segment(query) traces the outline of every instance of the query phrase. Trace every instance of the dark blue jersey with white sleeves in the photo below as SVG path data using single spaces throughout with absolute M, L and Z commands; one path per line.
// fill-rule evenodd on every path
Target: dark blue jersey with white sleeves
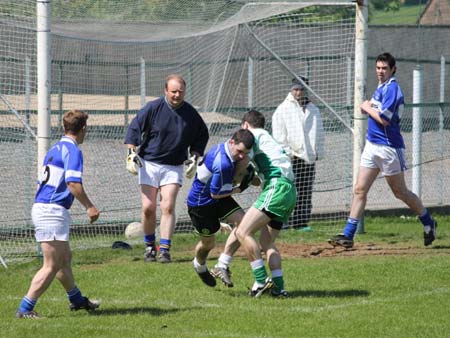
M 209 135 L 207 127 L 200 115 L 194 107 L 187 102 L 183 102 L 180 107 L 175 109 L 171 107 L 163 96 L 146 104 L 137 114 L 130 124 L 126 133 L 125 144 L 131 144 L 139 146 L 138 155 L 145 160 L 161 164 L 174 165 L 180 165 L 188 158 L 188 148 L 191 152 L 195 151 L 202 155 L 204 151 L 209 138 Z
M 39 180 L 39 187 L 35 197 L 35 202 L 48 204 L 52 203 L 57 204 L 69 209 L 74 201 L 74 197 L 67 186 L 67 182 L 73 182 L 82 183 L 83 161 L 83 156 L 81 151 L 78 147 L 76 141 L 69 137 L 63 136 L 59 142 L 52 146 L 46 155 L 43 162 L 43 171 Z
M 232 193 L 233 185 L 232 183 L 235 172 L 235 163 L 232 158 L 229 147 L 228 142 L 226 142 L 221 144 L 213 146 L 204 157 L 202 162 L 197 169 L 197 173 L 187 197 L 187 205 L 193 207 L 209 205 L 217 202 L 218 200 L 212 198 L 210 194 L 217 195 L 224 195 Z
M 405 148 L 404 141 L 400 131 L 400 122 L 404 107 L 404 95 L 395 78 L 396 77 L 391 77 L 389 80 L 379 85 L 372 97 L 371 104 L 374 109 L 378 110 L 380 117 L 384 120 L 389 122 L 389 125 L 385 126 L 382 125 L 369 116 L 368 120 L 367 139 L 369 141 L 376 144 L 386 145 L 395 148 Z

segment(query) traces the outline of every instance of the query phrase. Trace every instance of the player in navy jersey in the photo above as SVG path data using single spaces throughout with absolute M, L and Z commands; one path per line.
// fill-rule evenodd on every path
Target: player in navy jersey
M 407 189 L 404 177 L 405 165 L 404 150 L 405 146 L 400 130 L 400 121 L 404 106 L 404 96 L 394 76 L 396 69 L 396 63 L 394 57 L 388 53 L 383 53 L 376 58 L 376 72 L 379 84 L 370 101 L 364 101 L 360 108 L 363 114 L 368 114 L 368 126 L 366 142 L 362 155 L 350 213 L 343 232 L 327 241 L 334 246 L 352 247 L 357 225 L 363 214 L 370 188 L 380 172 L 382 172 L 395 197 L 403 201 L 419 218 L 423 226 L 424 245 L 428 246 L 435 240 L 437 224 L 423 204 L 419 197 Z
M 193 261 L 194 269 L 205 284 L 212 287 L 216 285 L 215 279 L 210 273 L 206 264 L 206 260 L 209 253 L 215 246 L 215 235 L 220 228 L 220 220 L 225 220 L 236 227 L 243 217 L 244 212 L 237 202 L 232 198 L 232 194 L 241 192 L 247 188 L 250 181 L 249 177 L 241 182 L 239 186 L 233 187 L 233 180 L 236 175 L 237 168 L 245 168 L 250 160 L 248 154 L 254 145 L 254 136 L 247 130 L 241 129 L 234 133 L 231 139 L 224 143 L 212 147 L 207 153 L 198 168 L 197 173 L 187 198 L 188 211 L 196 231 L 201 238 L 195 249 L 195 257 Z M 233 230 L 229 237 L 229 246 L 235 252 L 240 246 Z M 225 271 L 227 278 L 227 286 L 233 286 L 229 277 L 228 271 Z
M 16 315 L 17 318 L 39 318 L 38 314 L 33 310 L 38 299 L 47 289 L 55 277 L 60 281 L 67 293 L 70 303 L 70 310 L 85 309 L 89 311 L 95 309 L 99 306 L 99 302 L 90 300 L 82 295 L 75 283 L 71 266 L 71 252 L 69 244 L 69 226 L 72 221 L 69 212 L 75 197 L 85 208 L 91 224 L 99 218 L 99 212 L 87 195 L 82 185 L 83 162 L 83 155 L 78 146 L 83 143 L 86 132 L 86 122 L 89 116 L 84 112 L 73 110 L 65 113 L 63 117 L 63 124 L 65 135 L 49 150 L 44 159 L 42 176 L 39 180 L 39 184 L 32 210 L 32 218 L 35 229 L 35 237 L 41 246 L 43 257 L 43 267 L 35 274 L 27 294 L 22 300 Z
M 175 211 L 176 200 L 179 190 L 183 183 L 183 164 L 188 158 L 188 150 L 191 163 L 191 175 L 195 172 L 197 158 L 203 155 L 209 136 L 208 130 L 203 120 L 195 108 L 184 100 L 185 92 L 185 80 L 180 76 L 175 74 L 167 76 L 165 86 L 165 96 L 159 98 L 146 104 L 137 114 L 128 127 L 125 143 L 128 147 L 127 168 L 132 174 L 139 174 L 139 182 L 141 189 L 142 208 L 141 217 L 144 233 L 144 242 L 146 246 L 144 257 L 145 262 L 156 262 L 156 249 L 155 240 L 157 195 L 159 190 L 161 212 L 160 227 L 159 260 L 162 264 L 171 262 L 170 248 L 176 220 Z

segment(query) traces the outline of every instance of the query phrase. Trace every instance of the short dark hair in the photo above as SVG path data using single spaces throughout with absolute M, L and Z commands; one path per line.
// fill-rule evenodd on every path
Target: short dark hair
M 243 143 L 246 148 L 247 149 L 251 149 L 253 146 L 255 141 L 254 136 L 249 130 L 245 129 L 240 129 L 234 133 L 231 139 L 235 142 L 235 144 Z
M 265 118 L 263 114 L 258 111 L 254 110 L 249 110 L 251 111 L 246 112 L 243 117 L 241 123 L 247 122 L 251 127 L 256 128 L 264 128 L 265 124 Z
M 86 123 L 88 118 L 88 114 L 82 111 L 78 110 L 72 110 L 65 112 L 63 116 L 63 124 L 64 130 L 66 133 L 77 134 L 82 128 L 86 126 Z
M 384 62 L 388 64 L 391 69 L 395 69 L 393 73 L 395 73 L 396 60 L 395 59 L 391 54 L 386 52 L 387 53 L 383 53 L 377 56 L 376 60 L 376 64 L 378 62 Z

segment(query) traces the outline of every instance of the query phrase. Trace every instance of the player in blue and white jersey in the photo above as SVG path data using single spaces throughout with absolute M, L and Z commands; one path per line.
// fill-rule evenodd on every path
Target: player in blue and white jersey
M 368 114 L 368 126 L 366 142 L 361 158 L 360 166 L 355 187 L 350 214 L 343 232 L 327 241 L 334 246 L 341 246 L 351 249 L 358 224 L 363 215 L 369 190 L 380 172 L 385 176 L 387 182 L 395 197 L 404 202 L 418 217 L 423 225 L 424 246 L 428 246 L 435 240 L 437 224 L 423 204 L 419 197 L 409 190 L 406 186 L 404 175 L 406 169 L 404 151 L 405 146 L 400 130 L 400 121 L 404 106 L 404 97 L 402 91 L 395 78 L 396 66 L 395 58 L 390 53 L 383 53 L 376 58 L 376 72 L 379 84 L 370 101 L 364 101 L 360 108 L 363 114 Z
M 175 210 L 176 199 L 183 182 L 183 164 L 188 158 L 188 150 L 191 164 L 185 175 L 191 179 L 195 171 L 197 158 L 202 156 L 209 138 L 208 130 L 202 118 L 194 107 L 184 100 L 186 83 L 181 76 L 174 74 L 166 77 L 165 90 L 165 95 L 145 105 L 131 122 L 127 131 L 125 142 L 128 148 L 127 165 L 127 170 L 134 174 L 139 174 L 142 204 L 141 219 L 144 232 L 144 242 L 146 246 L 144 254 L 144 262 L 156 262 L 156 245 L 155 241 L 157 197 L 159 191 L 161 213 L 160 224 L 159 263 L 171 263 L 170 247 L 176 219 Z
M 205 284 L 212 287 L 216 285 L 215 279 L 210 273 L 205 262 L 209 253 L 215 246 L 215 235 L 221 228 L 220 221 L 223 219 L 237 227 L 245 212 L 231 196 L 246 189 L 250 183 L 251 177 L 247 175 L 238 186 L 234 186 L 233 180 L 241 170 L 245 170 L 249 162 L 248 154 L 251 150 L 254 143 L 254 136 L 249 131 L 241 129 L 234 133 L 231 139 L 224 143 L 213 146 L 207 153 L 198 167 L 197 173 L 187 197 L 188 212 L 194 227 L 200 238 L 195 250 L 195 257 L 193 261 L 194 269 Z M 228 240 L 231 252 L 230 257 L 240 246 L 233 229 Z M 229 287 L 233 286 L 228 271 L 222 271 L 226 274 L 224 283 Z
M 67 293 L 71 310 L 85 309 L 89 311 L 95 309 L 99 306 L 99 302 L 90 300 L 82 295 L 75 283 L 71 266 L 71 250 L 69 244 L 69 226 L 72 221 L 69 211 L 75 198 L 86 208 L 87 215 L 91 224 L 99 218 L 99 212 L 87 195 L 82 185 L 83 161 L 83 155 L 78 146 L 83 143 L 86 133 L 88 114 L 77 110 L 65 112 L 63 119 L 63 124 L 65 135 L 47 153 L 44 159 L 42 173 L 32 209 L 32 218 L 35 229 L 35 237 L 41 246 L 43 257 L 43 266 L 35 275 L 26 296 L 22 300 L 16 314 L 16 318 L 39 318 L 38 314 L 33 310 L 38 299 L 47 289 L 55 277 L 60 281 Z

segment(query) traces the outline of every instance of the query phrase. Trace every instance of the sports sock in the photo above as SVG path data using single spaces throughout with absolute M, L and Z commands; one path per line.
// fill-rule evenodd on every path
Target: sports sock
M 197 257 L 195 257 L 192 262 L 195 270 L 199 273 L 205 272 L 207 269 L 207 268 L 206 264 L 203 265 L 198 262 Z
M 349 239 L 353 239 L 355 235 L 357 228 L 358 222 L 359 224 L 359 219 L 349 217 L 347 220 L 347 222 L 343 232 L 344 236 L 348 238 Z
M 155 233 L 148 235 L 144 235 L 144 242 L 147 247 L 149 246 L 154 247 L 155 241 Z
M 35 300 L 31 299 L 26 296 L 24 296 L 21 302 L 18 310 L 22 313 L 33 310 L 37 302 L 37 300 Z
M 68 295 L 69 301 L 73 304 L 78 305 L 83 303 L 84 299 L 81 292 L 76 285 L 73 289 L 67 292 L 67 297 Z
M 261 285 L 264 285 L 265 282 L 267 277 L 267 273 L 262 259 L 259 259 L 252 262 L 251 263 L 252 271 L 256 282 Z
M 418 217 L 423 225 L 424 226 L 429 226 L 434 224 L 434 221 L 431 216 L 427 209 L 425 209 L 422 215 Z
M 276 290 L 280 291 L 283 290 L 284 290 L 284 283 L 283 274 L 281 269 L 271 270 L 272 279 L 275 285 Z
M 227 269 L 231 263 L 232 259 L 232 256 L 230 256 L 224 253 L 223 252 L 220 256 L 216 265 L 216 267 L 218 267 L 222 268 Z
M 161 238 L 160 241 L 160 247 L 159 245 L 160 252 L 165 252 L 163 251 L 169 252 L 170 250 L 171 244 L 171 240 L 169 239 L 165 239 Z

